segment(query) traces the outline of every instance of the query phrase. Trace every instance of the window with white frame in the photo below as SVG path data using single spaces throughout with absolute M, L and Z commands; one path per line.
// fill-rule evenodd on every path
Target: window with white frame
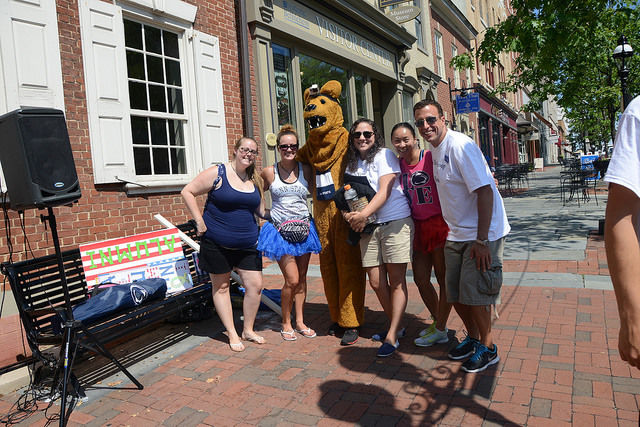
M 445 77 L 445 69 L 443 53 L 442 36 L 439 32 L 435 31 L 434 32 L 435 49 L 436 63 L 436 73 L 441 77 Z
M 422 12 L 415 17 L 414 21 L 415 23 L 416 43 L 419 48 L 424 49 L 424 40 L 423 33 L 424 31 L 422 23 Z M 422 11 L 422 0 L 413 0 L 413 5 L 417 7 Z
M 180 58 L 177 34 L 148 25 L 124 19 L 125 39 L 126 50 L 133 152 L 136 175 L 184 174 L 187 172 L 183 126 L 186 120 L 183 103 Z
M 454 82 L 455 88 L 461 88 L 460 71 L 456 68 L 454 68 Z M 456 57 L 458 54 L 458 50 L 456 45 L 452 44 L 451 46 L 452 58 Z
M 97 0 L 79 0 L 90 136 L 95 183 L 126 182 L 128 190 L 144 192 L 182 186 L 209 165 L 228 160 L 219 48 L 217 37 L 192 30 L 197 8 L 181 0 L 165 0 L 155 6 L 163 8 L 161 15 L 153 12 L 144 0 L 128 0 L 122 3 L 107 3 Z

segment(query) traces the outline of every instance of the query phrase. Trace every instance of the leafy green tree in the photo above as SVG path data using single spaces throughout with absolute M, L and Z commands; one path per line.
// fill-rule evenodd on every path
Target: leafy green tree
M 484 63 L 497 64 L 501 52 L 515 52 L 515 69 L 504 84 L 496 88 L 496 92 L 513 91 L 527 87 L 531 100 L 525 109 L 536 110 L 544 100 L 553 97 L 564 110 L 571 124 L 573 133 L 583 137 L 587 135 L 592 142 L 606 142 L 615 137 L 615 125 L 621 104 L 621 88 L 617 66 L 611 55 L 621 34 L 625 35 L 636 51 L 640 50 L 640 11 L 636 0 L 512 0 L 513 14 L 497 25 L 487 29 L 483 40 L 474 54 Z M 640 58 L 636 55 L 627 59 L 629 71 L 628 88 L 632 96 L 640 93 Z M 468 56 L 453 59 L 452 66 L 468 68 L 474 62 Z

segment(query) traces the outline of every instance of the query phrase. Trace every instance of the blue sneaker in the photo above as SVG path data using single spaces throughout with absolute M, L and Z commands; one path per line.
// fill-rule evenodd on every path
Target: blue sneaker
M 475 353 L 477 345 L 479 344 L 479 341 L 470 337 L 467 335 L 465 339 L 455 347 L 448 352 L 448 357 L 453 360 L 460 360 L 465 358 Z
M 399 344 L 398 340 L 395 345 L 390 344 L 385 342 L 382 345 L 378 350 L 377 355 L 379 357 L 387 357 L 393 354 L 399 345 Z
M 374 334 L 371 338 L 373 341 L 377 341 L 381 342 L 385 340 L 387 332 L 383 332 L 385 333 L 378 333 Z M 397 336 L 397 338 L 404 338 L 406 334 L 406 328 L 402 328 L 398 331 Z
M 479 344 L 473 356 L 463 363 L 462 368 L 465 371 L 471 373 L 479 372 L 483 371 L 492 365 L 498 363 L 500 359 L 497 353 L 497 345 L 493 344 L 493 350 L 489 350 L 485 345 Z

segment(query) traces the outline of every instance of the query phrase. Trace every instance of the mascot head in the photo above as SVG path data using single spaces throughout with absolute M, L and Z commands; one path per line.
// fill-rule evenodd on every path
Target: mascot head
M 343 123 L 343 118 L 342 109 L 339 103 L 339 97 L 341 93 L 341 84 L 336 80 L 329 81 L 319 89 L 315 84 L 310 88 L 306 89 L 304 93 L 305 106 L 304 111 L 304 119 L 308 123 L 310 136 L 317 136 L 325 134 L 333 129 L 342 127 Z

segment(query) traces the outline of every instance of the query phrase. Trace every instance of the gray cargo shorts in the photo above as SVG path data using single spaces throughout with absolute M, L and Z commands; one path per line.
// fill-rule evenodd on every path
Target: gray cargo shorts
M 491 267 L 485 273 L 476 268 L 476 260 L 470 258 L 470 250 L 475 241 L 457 242 L 447 240 L 444 250 L 446 269 L 446 279 L 447 299 L 448 303 L 458 303 L 475 306 L 500 304 L 500 294 L 503 278 L 502 270 L 504 245 L 505 237 L 489 242 L 489 247 L 491 254 Z

